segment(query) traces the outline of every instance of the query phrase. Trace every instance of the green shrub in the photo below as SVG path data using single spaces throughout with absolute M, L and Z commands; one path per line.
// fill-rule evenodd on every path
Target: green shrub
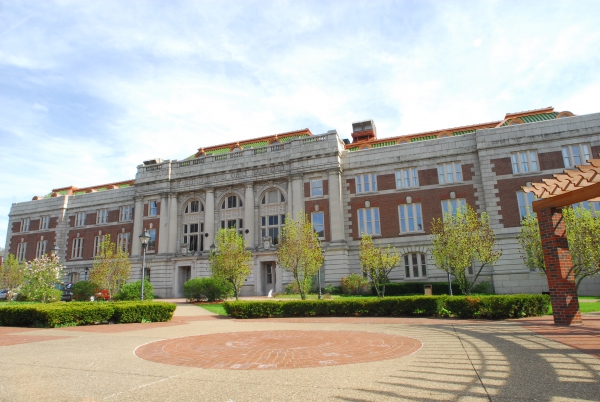
M 331 284 L 329 284 L 324 287 L 324 291 L 329 294 L 336 295 L 338 295 L 342 293 L 341 288 L 342 287 L 334 286 Z
M 448 282 L 390 282 L 386 284 L 385 296 L 392 296 L 415 295 L 424 295 L 424 285 L 428 284 L 432 286 L 432 291 L 433 295 L 448 295 Z M 462 294 L 457 282 L 452 282 L 452 290 L 454 295 L 458 295 Z
M 495 294 L 494 291 L 492 284 L 488 281 L 483 281 L 474 285 L 469 293 L 474 294 L 491 295 Z
M 325 316 L 421 316 L 425 317 L 449 315 L 464 318 L 488 318 L 493 319 L 526 317 L 543 315 L 547 313 L 550 303 L 550 298 L 546 295 L 501 295 L 496 296 L 414 296 L 375 298 L 347 298 L 332 300 L 251 301 L 224 302 L 223 306 L 228 315 L 237 318 L 255 318 L 279 316 L 294 317 Z
M 134 282 L 126 283 L 122 286 L 119 294 L 115 298 L 116 300 L 127 301 L 133 301 L 140 300 L 141 296 L 141 280 L 139 280 Z M 153 286 L 150 281 L 146 279 L 144 283 L 144 300 L 153 300 L 154 296 L 154 290 Z
M 165 302 L 137 301 L 135 302 L 119 302 L 111 303 L 114 309 L 114 313 L 112 320 L 117 323 L 163 322 L 171 320 L 177 304 Z
M 295 295 L 300 294 L 299 286 L 298 285 L 296 281 L 294 279 L 294 281 L 285 286 L 284 294 L 285 293 L 287 295 Z
M 341 293 L 348 295 L 365 295 L 372 294 L 370 283 L 368 279 L 358 274 L 354 273 L 341 279 Z
M 233 292 L 231 291 L 230 286 L 222 281 L 211 277 L 205 278 L 196 278 L 188 280 L 184 285 L 184 296 L 187 300 L 194 301 L 199 301 L 204 300 L 211 301 L 222 300 L 231 296 Z
M 96 285 L 95 285 L 88 281 L 80 281 L 72 285 L 74 286 L 72 287 L 73 297 L 74 300 L 83 301 L 89 301 L 91 297 L 95 295 L 96 289 Z

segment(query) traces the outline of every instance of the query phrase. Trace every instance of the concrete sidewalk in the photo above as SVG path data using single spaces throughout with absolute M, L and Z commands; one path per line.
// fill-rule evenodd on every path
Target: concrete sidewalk
M 378 318 L 316 318 L 241 320 L 220 318 L 194 305 L 179 304 L 173 322 L 165 323 L 110 325 L 56 329 L 0 328 L 0 401 L 296 401 L 443 401 L 447 400 L 474 401 L 596 401 L 600 400 L 600 359 L 528 329 L 545 326 L 543 319 L 524 321 L 514 320 L 494 322 L 473 320 Z M 596 322 L 599 315 L 584 315 L 584 324 L 588 316 Z M 291 362 L 305 368 L 287 368 Z M 272 364 L 254 364 L 267 361 Z

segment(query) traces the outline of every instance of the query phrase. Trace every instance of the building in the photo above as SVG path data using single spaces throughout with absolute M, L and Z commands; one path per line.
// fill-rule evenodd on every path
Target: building
M 488 268 L 480 277 L 493 283 L 497 293 L 540 292 L 548 290 L 545 276 L 524 266 L 516 240 L 521 217 L 534 200 L 520 190 L 527 182 L 538 182 L 590 158 L 600 152 L 600 114 L 576 116 L 569 112 L 557 112 L 550 108 L 507 114 L 503 120 L 399 137 L 378 139 L 374 121 L 363 121 L 352 124 L 351 140 L 341 138 L 335 130 L 315 136 L 307 129 L 201 149 L 185 160 L 150 159 L 139 166 L 134 180 L 83 188 L 55 188 L 50 194 L 11 206 L 6 249 L 20 259 L 29 260 L 45 253 L 56 241 L 70 281 L 82 280 L 86 267 L 90 268 L 98 244 L 106 234 L 132 254 L 133 280 L 141 278 L 141 245 L 137 238 L 146 228 L 152 237 L 147 252 L 147 273 L 158 295 L 165 297 L 181 296 L 185 280 L 209 275 L 208 250 L 219 227 L 235 227 L 242 233 L 253 252 L 252 274 L 246 279 L 242 295 L 263 295 L 272 289 L 280 293 L 292 278 L 276 264 L 277 237 L 286 214 L 294 215 L 302 209 L 309 215 L 322 240 L 325 258 L 322 274 L 325 283 L 338 285 L 341 277 L 360 270 L 357 248 L 361 233 L 371 233 L 377 240 L 396 246 L 404 255 L 402 266 L 392 271 L 391 279 L 397 281 L 446 281 L 446 274 L 436 269 L 431 258 L 429 234 L 432 220 L 465 203 L 489 214 L 503 254 L 496 266 Z M 582 294 L 598 293 L 600 279 L 588 279 L 581 287 Z

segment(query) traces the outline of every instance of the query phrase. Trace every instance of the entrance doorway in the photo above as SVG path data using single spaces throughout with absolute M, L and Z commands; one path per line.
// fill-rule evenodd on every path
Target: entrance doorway
M 263 287 L 262 292 L 264 295 L 268 295 L 269 291 L 273 290 L 275 293 L 276 281 L 276 262 L 262 262 L 262 281 Z
M 183 297 L 184 295 L 184 285 L 190 278 L 191 280 L 191 266 L 182 266 L 178 268 L 178 278 L 177 297 Z

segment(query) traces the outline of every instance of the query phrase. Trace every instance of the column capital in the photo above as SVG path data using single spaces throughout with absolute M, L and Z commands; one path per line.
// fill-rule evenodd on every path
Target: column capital
M 341 174 L 341 169 L 337 168 L 333 168 L 335 169 L 329 169 L 328 172 L 329 175 L 340 174 Z
M 171 192 L 169 193 L 168 194 L 170 198 L 174 198 L 177 199 L 179 195 L 178 193 Z
M 206 188 L 204 189 L 206 193 L 213 193 L 215 192 L 215 188 L 213 187 L 208 187 L 210 188 Z
M 251 183 L 246 183 L 245 186 L 247 188 L 252 188 L 253 190 L 254 186 L 254 182 L 249 182 Z

